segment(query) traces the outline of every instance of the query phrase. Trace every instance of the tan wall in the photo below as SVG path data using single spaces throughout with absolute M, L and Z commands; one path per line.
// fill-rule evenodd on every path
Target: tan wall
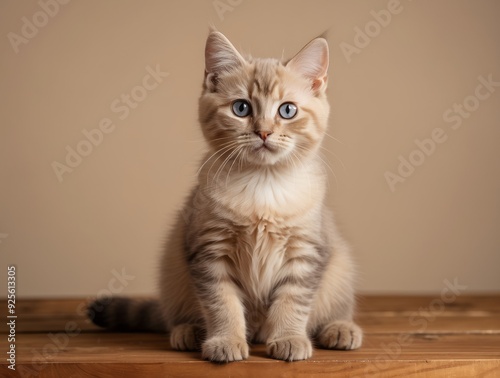
M 194 180 L 197 165 L 204 147 L 197 125 L 197 101 L 203 73 L 203 48 L 209 25 L 213 24 L 239 47 L 258 56 L 290 56 L 310 39 L 328 29 L 332 60 L 329 94 L 333 109 L 329 133 L 340 142 L 327 137 L 324 156 L 337 177 L 330 180 L 330 202 L 335 206 L 342 229 L 353 245 L 360 272 L 360 289 L 371 292 L 410 292 L 439 291 L 447 281 L 456 279 L 471 291 L 500 291 L 500 87 L 480 88 L 474 100 L 481 77 L 500 82 L 500 1 L 468 1 L 450 0 L 389 2 L 393 14 L 386 26 L 376 26 L 372 12 L 388 9 L 388 1 L 252 1 L 248 0 L 192 1 L 75 1 L 61 7 L 45 20 L 38 2 L 4 0 L 0 4 L 0 115 L 0 229 L 1 283 L 6 281 L 6 264 L 17 263 L 18 293 L 25 296 L 94 295 L 105 288 L 132 293 L 150 293 L 155 287 L 158 254 L 173 216 Z M 107 128 L 102 143 L 59 181 L 52 166 L 53 162 L 65 163 L 66 146 L 86 148 L 82 131 L 97 128 L 102 121 Z M 388 171 L 398 175 L 399 155 L 420 165 L 391 191 L 384 175 Z M 148 91 L 137 88 L 146 76 L 148 66 L 169 73 L 156 88 Z M 131 93 L 146 98 L 135 108 L 111 110 L 122 94 Z M 465 118 L 442 119 L 452 105 L 465 101 L 471 113 Z M 415 141 L 433 137 L 440 141 L 428 157 L 418 153 Z M 368 40 L 356 39 L 355 28 L 366 29 L 373 35 Z M 23 17 L 32 20 L 35 15 L 38 31 L 23 27 Z M 18 46 L 10 33 L 29 36 Z M 112 279 L 123 268 L 128 276 L 119 281 Z M 220 18 L 215 7 L 227 4 Z

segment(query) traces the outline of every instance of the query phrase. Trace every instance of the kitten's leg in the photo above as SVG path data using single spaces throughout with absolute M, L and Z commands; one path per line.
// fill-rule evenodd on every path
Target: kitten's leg
M 249 354 L 249 348 L 246 339 L 246 332 L 244 310 L 237 287 L 229 277 L 225 260 L 221 258 L 210 258 L 203 252 L 194 257 L 191 266 L 191 271 L 205 319 L 207 337 L 202 346 L 202 358 L 216 362 L 228 362 L 246 359 Z
M 288 254 L 293 256 L 285 264 L 280 272 L 280 276 L 273 290 L 271 305 L 266 322 L 265 329 L 268 335 L 267 342 L 267 353 L 273 358 L 290 361 L 307 359 L 312 356 L 312 344 L 307 333 L 307 325 L 315 290 L 317 285 L 317 272 L 321 265 L 317 250 L 313 246 L 304 248 L 299 251 L 287 251 Z
M 350 257 L 350 253 L 347 245 L 341 241 L 337 240 L 336 245 L 336 249 L 332 251 L 331 258 L 323 274 L 322 282 L 318 290 L 314 308 L 310 318 L 310 331 L 315 334 L 315 338 L 319 346 L 323 348 L 349 350 L 359 348 L 362 343 L 363 333 L 359 326 L 353 322 L 353 318 L 355 302 L 353 279 L 353 274 L 354 268 Z

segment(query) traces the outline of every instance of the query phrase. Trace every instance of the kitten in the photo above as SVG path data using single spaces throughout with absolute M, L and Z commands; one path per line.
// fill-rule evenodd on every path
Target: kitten
M 354 307 L 353 270 L 349 248 L 338 232 L 330 212 L 324 205 L 327 177 L 318 152 L 327 128 L 329 106 L 326 98 L 327 72 L 329 62 L 327 41 L 322 38 L 314 39 L 286 64 L 274 59 L 243 58 L 221 32 L 213 31 L 208 36 L 205 53 L 205 78 L 199 104 L 199 120 L 210 149 L 199 171 L 199 179 L 173 229 L 162 261 L 159 300 L 100 299 L 89 306 L 89 315 L 96 324 L 114 329 L 168 331 L 172 348 L 180 350 L 201 350 L 203 359 L 220 362 L 236 361 L 248 358 L 250 341 L 266 343 L 268 356 L 286 361 L 303 360 L 312 356 L 312 338 L 320 347 L 332 349 L 357 349 L 362 343 L 362 331 L 352 320 Z

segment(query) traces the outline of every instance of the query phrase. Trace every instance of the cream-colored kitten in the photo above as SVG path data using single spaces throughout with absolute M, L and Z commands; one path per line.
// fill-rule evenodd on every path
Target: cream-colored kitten
M 291 361 L 307 359 L 312 355 L 312 338 L 320 347 L 335 349 L 356 349 L 362 344 L 362 331 L 352 320 L 354 307 L 353 270 L 349 249 L 336 228 L 331 214 L 324 204 L 327 177 L 318 152 L 327 128 L 329 108 L 325 93 L 327 84 L 328 46 L 323 38 L 314 39 L 286 64 L 274 59 L 243 58 L 221 32 L 210 32 L 206 45 L 205 79 L 199 105 L 199 120 L 210 149 L 200 169 L 198 185 L 194 188 L 171 234 L 162 263 L 159 301 L 136 301 L 123 298 L 101 299 L 89 306 L 89 314 L 96 324 L 116 329 L 169 331 L 172 348 L 180 350 L 202 350 L 203 358 L 221 363 L 248 358 L 250 341 L 266 343 L 268 354 L 273 358 Z

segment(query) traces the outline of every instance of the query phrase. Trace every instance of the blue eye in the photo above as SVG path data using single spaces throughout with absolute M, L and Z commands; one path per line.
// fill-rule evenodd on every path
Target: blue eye
M 239 117 L 245 117 L 251 114 L 251 106 L 248 101 L 244 100 L 237 100 L 233 102 L 232 109 L 234 114 Z
M 278 111 L 280 116 L 285 119 L 290 119 L 294 117 L 297 113 L 297 106 L 292 103 L 288 102 L 284 103 L 280 106 Z

